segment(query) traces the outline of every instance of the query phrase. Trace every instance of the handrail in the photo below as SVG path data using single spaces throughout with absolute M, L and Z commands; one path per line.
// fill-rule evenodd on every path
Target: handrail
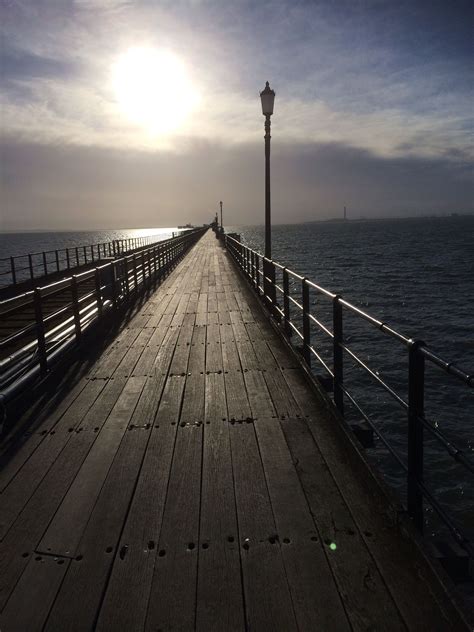
M 33 281 L 49 274 L 69 270 L 98 261 L 113 257 L 121 256 L 128 252 L 149 246 L 154 243 L 163 241 L 163 234 L 156 234 L 147 236 L 127 238 L 70 247 L 40 251 L 5 257 L 0 257 L 0 288 L 4 289 L 11 286 L 15 286 L 26 281 Z
M 424 457 L 424 428 L 439 443 L 448 455 L 470 473 L 474 473 L 474 465 L 461 450 L 425 417 L 424 409 L 425 381 L 425 363 L 430 363 L 458 380 L 469 388 L 474 388 L 474 375 L 441 358 L 420 341 L 411 339 L 343 298 L 243 244 L 232 236 L 220 234 L 227 250 L 247 278 L 289 342 L 294 332 L 302 343 L 302 359 L 311 371 L 311 358 L 315 358 L 328 374 L 332 382 L 333 402 L 340 415 L 344 417 L 344 399 L 348 400 L 372 429 L 406 474 L 407 498 L 407 509 L 417 528 L 423 532 L 423 500 L 427 501 L 446 525 L 458 543 L 474 558 L 473 546 L 467 537 L 447 514 L 425 484 L 423 475 Z M 408 402 L 390 386 L 351 349 L 344 338 L 343 331 L 344 312 L 349 312 L 399 343 L 408 351 Z M 388 394 L 407 416 L 408 437 L 407 442 L 407 462 L 395 449 L 370 417 L 361 407 L 347 387 L 344 377 L 344 356 L 346 356 Z M 332 312 L 332 330 L 311 312 L 310 291 L 330 301 Z M 328 343 L 332 348 L 332 367 L 325 361 L 311 342 L 311 326 L 316 327 L 327 336 Z M 295 288 L 300 287 L 300 292 L 290 289 L 290 276 L 295 282 Z M 283 308 L 278 304 L 277 296 L 283 300 Z M 292 313 L 296 309 L 298 324 Z M 278 273 L 282 281 L 277 280 Z
M 14 398 L 33 380 L 48 373 L 54 364 L 75 344 L 79 344 L 86 330 L 107 318 L 120 307 L 130 301 L 153 281 L 161 281 L 173 266 L 206 231 L 207 227 L 184 232 L 179 236 L 160 241 L 135 253 L 125 254 L 118 258 L 51 284 L 40 287 L 17 297 L 18 310 L 34 308 L 34 315 L 27 324 L 0 340 L 0 404 L 4 405 Z M 12 315 L 16 310 L 13 300 L 0 301 L 0 322 L 12 323 Z M 65 299 L 57 306 L 58 296 Z M 8 309 L 2 313 L 3 305 L 8 305 Z M 53 296 L 54 301 L 48 303 Z

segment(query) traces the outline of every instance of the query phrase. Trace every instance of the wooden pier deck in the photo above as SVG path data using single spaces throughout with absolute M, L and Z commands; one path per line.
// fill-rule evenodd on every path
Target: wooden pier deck
M 15 630 L 185 631 L 270 630 L 340 631 L 465 630 L 451 599 L 414 543 L 401 535 L 381 487 L 321 399 L 309 386 L 298 364 L 273 330 L 254 295 L 212 233 L 206 233 L 81 378 L 77 377 L 67 394 L 31 411 L 29 435 L 4 448 L 0 485 L 0 627 L 3 632 Z

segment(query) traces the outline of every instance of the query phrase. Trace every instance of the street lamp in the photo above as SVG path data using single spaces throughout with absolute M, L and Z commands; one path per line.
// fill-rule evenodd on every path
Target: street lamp
M 223 232 L 223 228 L 222 213 L 223 202 L 221 200 L 220 203 L 220 208 L 221 224 L 221 232 Z
M 265 117 L 265 182 L 265 257 L 270 260 L 272 256 L 271 239 L 271 200 L 270 177 L 270 141 L 271 137 L 270 132 L 271 123 L 270 118 L 273 113 L 275 93 L 270 87 L 267 80 L 265 88 L 260 94 L 262 108 L 262 112 Z M 264 277 L 268 277 L 272 280 L 271 284 L 264 278 L 264 292 L 271 300 L 274 307 L 276 297 L 274 267 L 267 264 L 264 268 Z

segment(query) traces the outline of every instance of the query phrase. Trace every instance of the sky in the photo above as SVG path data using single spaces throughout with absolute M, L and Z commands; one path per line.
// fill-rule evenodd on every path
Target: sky
M 169 226 L 210 221 L 223 199 L 225 225 L 258 224 L 264 221 L 264 129 L 259 94 L 268 80 L 276 93 L 272 127 L 272 220 L 279 224 L 340 217 L 346 205 L 349 218 L 391 217 L 474 212 L 473 158 L 474 10 L 471 1 L 457 0 L 133 0 L 0 0 L 0 159 L 1 163 L 0 230 L 62 230 Z

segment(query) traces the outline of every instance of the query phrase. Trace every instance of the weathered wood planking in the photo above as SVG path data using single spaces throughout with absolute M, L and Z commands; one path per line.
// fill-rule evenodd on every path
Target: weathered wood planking
M 244 630 L 244 616 L 239 547 L 238 527 L 236 513 L 229 431 L 223 375 L 214 373 L 206 376 L 206 399 L 203 451 L 200 527 L 200 540 L 198 574 L 196 626 L 197 630 Z
M 207 234 L 146 299 L 130 310 L 125 325 L 94 363 L 85 355 L 85 370 L 78 364 L 79 377 L 68 395 L 56 398 L 48 392 L 21 422 L 32 423 L 32 434 L 6 444 L 3 450 L 3 539 L 0 543 L 0 604 L 2 629 L 87 630 L 279 630 L 462 630 L 455 609 L 410 542 L 401 538 L 395 523 L 386 516 L 387 503 L 358 453 L 305 381 L 292 354 L 282 344 L 247 285 L 213 235 Z

